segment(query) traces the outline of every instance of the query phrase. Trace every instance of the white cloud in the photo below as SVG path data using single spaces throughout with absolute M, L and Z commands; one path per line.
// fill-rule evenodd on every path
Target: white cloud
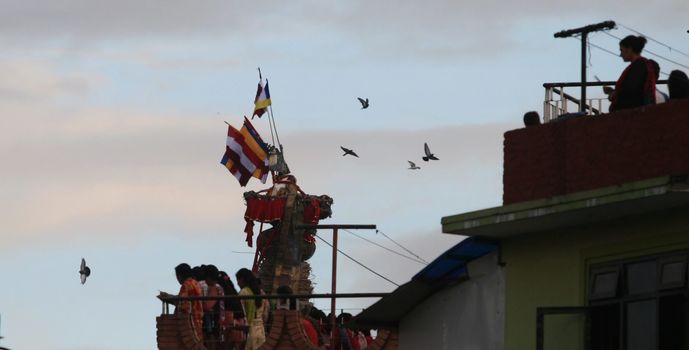
M 455 59 L 460 55 L 484 56 L 506 52 L 520 43 L 514 34 L 517 23 L 544 29 L 557 23 L 553 31 L 588 24 L 579 22 L 583 18 L 593 22 L 609 19 L 613 15 L 626 22 L 645 25 L 649 19 L 680 25 L 689 9 L 687 1 L 669 0 L 651 6 L 640 0 L 627 1 L 622 9 L 616 0 L 573 2 L 563 0 L 507 2 L 497 0 L 483 1 L 461 1 L 437 0 L 422 2 L 408 0 L 398 1 L 350 1 L 338 4 L 309 1 L 300 1 L 287 3 L 274 1 L 255 2 L 210 0 L 201 2 L 146 0 L 103 1 L 99 2 L 81 0 L 29 1 L 5 0 L 0 2 L 4 11 L 0 15 L 0 38 L 14 43 L 63 41 L 66 46 L 77 49 L 112 40 L 146 47 L 152 42 L 176 44 L 204 39 L 231 46 L 241 52 L 262 52 L 268 56 L 282 56 L 284 50 L 274 48 L 273 43 L 298 46 L 306 41 L 324 39 L 310 44 L 327 50 L 344 46 L 370 58 L 381 54 L 398 58 L 417 57 Z M 543 38 L 551 38 L 552 33 L 544 33 Z M 318 48 L 306 50 L 315 54 Z
M 3 78 L 0 82 L 0 101 L 22 101 L 26 103 L 34 103 L 38 100 L 53 98 L 60 96 L 77 96 L 82 97 L 86 95 L 93 89 L 103 84 L 104 80 L 102 76 L 92 74 L 76 73 L 59 74 L 50 63 L 33 60 L 18 60 L 0 60 L 0 74 Z

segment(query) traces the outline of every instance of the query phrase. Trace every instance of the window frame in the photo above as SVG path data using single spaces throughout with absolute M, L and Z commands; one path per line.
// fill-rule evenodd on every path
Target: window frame
M 658 260 L 658 290 L 661 291 L 684 288 L 687 284 L 687 255 L 673 255 L 661 257 Z M 663 284 L 663 271 L 665 266 L 674 263 L 683 263 L 682 281 L 678 282 L 672 282 Z
M 621 270 L 622 264 L 606 264 L 606 265 L 595 267 L 591 266 L 590 272 L 588 293 L 588 297 L 587 299 L 589 302 L 594 301 L 598 301 L 617 297 L 621 293 L 619 293 L 621 285 Z M 608 273 L 615 273 L 616 277 L 616 284 L 614 290 L 611 292 L 594 294 L 596 278 L 600 275 L 610 274 Z

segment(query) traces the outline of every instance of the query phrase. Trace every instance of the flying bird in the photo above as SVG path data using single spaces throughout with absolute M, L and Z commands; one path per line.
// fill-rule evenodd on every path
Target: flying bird
M 424 142 L 424 148 L 425 156 L 421 158 L 425 161 L 434 160 L 440 160 L 432 153 L 431 152 L 429 147 L 426 142 L 425 144 Z
M 367 97 L 365 100 L 359 97 L 358 96 L 357 100 L 361 103 L 362 107 L 361 109 L 367 109 L 369 106 L 369 100 Z
M 87 277 L 89 277 L 91 273 L 91 269 L 87 266 L 84 258 L 82 258 L 79 272 L 82 286 L 84 284 L 85 284 Z
M 359 158 L 359 157 L 353 150 L 349 149 L 346 148 L 341 146 L 341 149 L 345 152 L 342 156 L 351 155 L 355 157 Z
M 408 169 L 412 170 L 416 170 L 421 168 L 417 166 L 414 162 L 410 161 L 408 161 L 408 162 L 410 166 Z

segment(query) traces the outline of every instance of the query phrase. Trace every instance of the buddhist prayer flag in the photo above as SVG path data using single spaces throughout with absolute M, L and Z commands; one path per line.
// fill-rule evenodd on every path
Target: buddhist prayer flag
M 269 150 L 267 144 L 262 139 L 256 130 L 248 119 L 244 116 L 244 124 L 240 132 L 243 136 L 246 144 L 254 155 L 261 161 L 261 164 L 257 164 L 256 169 L 252 174 L 252 176 L 258 179 L 263 183 L 266 183 L 267 177 L 269 170 L 268 166 L 269 164 Z
M 224 165 L 237 179 L 241 186 L 245 186 L 251 177 L 255 177 L 266 183 L 268 171 L 268 147 L 262 140 L 257 132 L 245 116 L 244 124 L 240 131 L 228 124 L 228 134 L 226 144 L 226 151 L 220 163 Z
M 259 118 L 267 111 L 267 107 L 271 105 L 271 101 L 267 78 L 264 86 L 263 79 L 260 79 L 258 86 L 256 95 L 254 103 L 255 103 L 255 107 L 253 116 L 258 116 Z

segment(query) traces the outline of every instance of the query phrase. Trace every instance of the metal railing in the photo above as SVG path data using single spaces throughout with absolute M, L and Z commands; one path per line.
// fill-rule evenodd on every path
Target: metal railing
M 388 295 L 391 293 L 340 293 L 336 294 L 324 293 L 319 294 L 302 294 L 280 295 L 275 294 L 267 295 L 239 295 L 217 296 L 204 296 L 184 297 L 174 296 L 176 295 L 164 296 L 160 295 L 156 297 L 162 302 L 162 314 L 166 315 L 169 314 L 169 304 L 174 304 L 180 301 L 194 301 L 198 300 L 202 301 L 221 300 L 234 300 L 259 299 L 294 299 L 298 300 L 313 299 L 325 299 L 360 298 L 380 298 Z
M 583 85 L 579 82 L 556 82 L 552 83 L 544 83 L 545 93 L 545 97 L 543 105 L 543 122 L 547 123 L 557 118 L 561 115 L 578 112 L 581 101 L 565 92 L 565 88 L 579 88 Z M 608 110 L 610 104 L 607 96 L 601 96 L 603 93 L 601 88 L 599 97 L 586 98 L 585 103 L 585 108 L 586 114 L 596 115 L 604 113 Z M 597 82 L 588 82 L 585 84 L 586 88 L 609 86 L 614 87 L 616 81 L 599 81 Z M 658 85 L 667 84 L 667 80 L 662 80 L 655 83 Z
M 254 300 L 259 299 L 278 300 L 275 306 L 275 310 L 284 309 L 290 309 L 289 304 L 292 300 L 296 302 L 295 309 L 300 311 L 303 301 L 310 299 L 329 299 L 352 298 L 380 298 L 388 295 L 391 293 L 341 293 L 335 294 L 326 293 L 322 294 L 302 294 L 280 295 L 275 294 L 267 295 L 244 295 L 210 296 L 182 297 L 174 295 L 158 295 L 157 297 L 162 303 L 162 315 L 171 315 L 169 304 L 176 305 L 180 302 L 187 301 L 206 301 L 221 300 L 225 301 L 236 300 Z M 223 349 L 235 343 L 233 332 L 242 332 L 245 338 L 249 330 L 249 326 L 245 323 L 237 323 L 220 325 L 218 321 L 211 330 L 204 328 L 204 345 L 209 349 Z M 204 315 L 210 319 L 217 320 L 219 315 L 211 310 L 211 312 L 205 311 Z M 266 334 L 269 334 L 272 326 L 270 317 L 264 323 Z M 324 328 L 316 331 L 322 335 L 337 330 Z M 332 323 L 325 321 L 324 326 L 330 326 Z M 234 321 L 238 321 L 235 317 Z

